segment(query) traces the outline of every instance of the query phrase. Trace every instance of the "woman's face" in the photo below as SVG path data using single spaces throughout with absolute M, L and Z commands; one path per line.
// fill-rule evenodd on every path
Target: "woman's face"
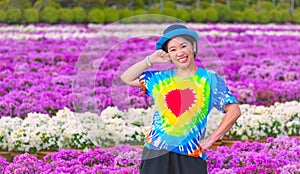
M 194 54 L 195 50 L 194 49 L 196 45 L 196 43 L 194 43 L 194 47 L 189 41 L 184 38 L 179 36 L 172 39 L 168 42 L 167 49 L 171 59 L 173 63 L 177 65 L 180 68 L 185 68 L 189 67 L 194 64 Z

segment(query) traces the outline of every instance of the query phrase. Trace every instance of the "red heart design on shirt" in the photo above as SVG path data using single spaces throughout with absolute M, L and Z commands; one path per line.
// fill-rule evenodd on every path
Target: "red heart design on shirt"
M 178 89 L 168 92 L 165 98 L 165 99 L 167 106 L 172 112 L 176 117 L 179 117 L 191 107 L 195 102 L 195 95 L 192 90 L 188 88 L 183 90 Z

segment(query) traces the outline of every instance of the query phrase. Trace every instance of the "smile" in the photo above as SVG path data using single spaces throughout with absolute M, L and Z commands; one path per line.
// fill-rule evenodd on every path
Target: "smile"
M 186 63 L 188 59 L 188 58 L 189 57 L 185 56 L 183 57 L 179 59 L 178 58 L 178 62 L 182 63 Z

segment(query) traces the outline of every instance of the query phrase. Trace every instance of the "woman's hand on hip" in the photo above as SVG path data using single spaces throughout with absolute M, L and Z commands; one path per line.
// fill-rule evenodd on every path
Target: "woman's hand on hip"
M 204 150 L 208 149 L 213 145 L 214 141 L 212 139 L 208 138 L 204 139 L 201 139 L 200 141 L 200 145 L 202 149 L 202 151 L 206 151 Z

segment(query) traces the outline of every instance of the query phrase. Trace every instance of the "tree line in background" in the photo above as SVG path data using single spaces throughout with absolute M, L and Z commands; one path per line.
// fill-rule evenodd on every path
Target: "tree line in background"
M 177 18 L 187 22 L 232 22 L 263 23 L 284 23 L 289 22 L 300 23 L 300 0 L 270 0 L 266 1 L 258 0 L 200 0 L 178 0 L 174 1 L 152 0 L 124 0 L 120 1 L 114 0 L 0 0 L 0 23 L 16 24 L 27 23 L 48 23 L 52 24 L 59 23 L 111 23 L 123 19 L 122 22 L 171 22 Z M 160 14 L 173 17 L 174 18 L 167 18 L 163 16 L 155 16 L 151 15 L 141 17 L 127 18 L 133 16 L 142 14 Z
M 60 7 L 67 8 L 81 7 L 87 10 L 93 8 L 97 8 L 112 7 L 118 9 L 127 8 L 131 10 L 138 9 L 145 9 L 145 10 L 153 8 L 158 8 L 162 9 L 166 6 L 173 6 L 181 8 L 185 8 L 189 9 L 198 8 L 209 6 L 213 6 L 218 3 L 226 4 L 229 8 L 232 6 L 242 6 L 249 7 L 256 4 L 260 5 L 263 2 L 269 2 L 276 6 L 279 3 L 285 3 L 292 7 L 292 6 L 296 8 L 300 6 L 300 0 L 171 0 L 173 1 L 167 0 L 121 0 L 123 1 L 117 0 L 0 0 L 0 9 L 15 8 L 21 8 L 21 9 L 33 7 L 39 10 L 48 6 Z

